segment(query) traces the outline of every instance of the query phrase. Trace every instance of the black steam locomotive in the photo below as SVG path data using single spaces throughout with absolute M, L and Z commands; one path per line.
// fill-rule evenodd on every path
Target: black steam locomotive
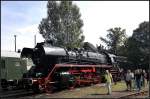
M 66 82 L 63 85 L 61 82 L 66 81 L 66 80 L 55 79 L 58 78 L 63 78 L 62 73 L 65 73 L 69 78 L 68 82 L 70 81 L 71 77 L 74 77 L 74 81 L 71 85 L 71 86 L 75 85 L 76 85 L 77 82 L 79 86 L 82 82 L 84 84 L 89 82 L 92 83 L 97 83 L 101 81 L 99 78 L 101 78 L 100 76 L 104 71 L 105 69 L 109 69 L 113 76 L 114 78 L 117 74 L 118 76 L 119 68 L 117 65 L 117 61 L 116 60 L 117 56 L 104 52 L 98 52 L 98 50 L 91 44 L 87 42 L 83 43 L 83 48 L 70 49 L 59 47 L 53 46 L 52 44 L 43 42 L 41 43 L 37 43 L 37 45 L 33 48 L 23 48 L 22 52 L 21 53 L 21 57 L 30 57 L 32 60 L 35 66 L 31 66 L 33 67 L 26 73 L 23 76 L 24 81 L 23 81 L 26 88 L 32 87 L 32 88 L 35 92 L 38 90 L 42 90 L 38 88 L 41 88 L 45 90 L 50 89 L 51 89 L 51 86 L 56 86 L 50 84 L 54 82 L 59 82 L 56 85 L 58 86 L 57 87 L 61 85 L 61 88 L 65 84 L 67 84 L 66 86 L 69 86 Z M 88 74 L 93 78 L 89 81 L 89 77 L 84 78 L 83 76 L 87 75 Z M 57 75 L 61 76 L 57 77 Z
M 43 76 L 46 76 L 52 68 L 53 68 L 54 64 L 63 63 L 82 64 L 85 64 L 83 65 L 89 64 L 87 65 L 91 64 L 94 65 L 99 64 L 103 64 L 108 65 L 117 63 L 114 60 L 114 58 L 117 56 L 109 54 L 104 52 L 103 53 L 99 53 L 95 47 L 91 44 L 87 42 L 85 42 L 82 49 L 69 49 L 57 47 L 50 45 L 52 44 L 47 44 L 43 42 L 41 43 L 36 43 L 38 44 L 34 47 L 36 48 L 23 48 L 21 55 L 21 57 L 28 57 L 32 58 L 34 65 L 35 63 L 35 68 L 34 66 L 31 68 L 34 68 L 34 72 L 41 72 Z M 32 76 L 37 76 L 33 74 Z

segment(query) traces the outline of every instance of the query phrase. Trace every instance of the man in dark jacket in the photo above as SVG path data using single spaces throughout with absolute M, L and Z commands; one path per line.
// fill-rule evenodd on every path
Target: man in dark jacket
M 138 90 L 139 92 L 141 89 L 141 83 L 142 75 L 139 69 L 137 69 L 135 75 L 135 79 Z

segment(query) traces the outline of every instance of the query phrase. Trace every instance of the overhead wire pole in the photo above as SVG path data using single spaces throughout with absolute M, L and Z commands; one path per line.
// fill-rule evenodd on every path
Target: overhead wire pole
M 15 53 L 16 51 L 16 39 L 17 35 L 14 35 L 15 41 L 14 40 L 15 46 Z
M 36 47 L 36 33 L 34 36 L 34 44 Z

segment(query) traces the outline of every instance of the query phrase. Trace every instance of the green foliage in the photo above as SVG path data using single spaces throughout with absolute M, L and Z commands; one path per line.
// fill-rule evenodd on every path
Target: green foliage
M 125 29 L 122 30 L 120 27 L 114 27 L 116 28 L 112 28 L 106 31 L 108 31 L 107 37 L 106 35 L 107 39 L 102 37 L 100 37 L 100 40 L 104 42 L 104 44 L 105 42 L 110 52 L 114 54 L 117 54 L 117 50 L 118 51 L 120 46 L 124 45 L 124 43 L 126 39 Z
M 48 9 L 47 14 L 47 18 L 42 19 L 41 23 L 39 24 L 39 28 L 40 34 L 44 37 L 46 41 L 50 40 L 54 42 L 54 45 L 63 47 L 72 48 L 79 47 L 82 45 L 82 41 L 83 43 L 85 37 L 84 36 L 81 29 L 83 25 L 83 21 L 80 19 L 81 15 L 79 11 L 79 8 L 74 4 L 72 4 L 72 1 L 62 1 L 59 3 L 58 3 L 55 1 L 48 1 L 47 8 Z
M 148 69 L 149 60 L 150 52 L 150 37 L 149 26 L 149 22 L 142 22 L 137 29 L 134 30 L 133 33 L 132 37 L 128 38 L 127 43 L 127 53 L 128 61 L 132 62 L 132 63 L 134 67 L 132 68 L 136 68 L 135 67 Z

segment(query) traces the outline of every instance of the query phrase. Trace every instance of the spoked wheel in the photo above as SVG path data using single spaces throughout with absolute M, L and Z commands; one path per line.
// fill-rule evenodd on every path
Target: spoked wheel
M 54 86 L 51 84 L 46 84 L 45 91 L 47 93 L 53 93 L 54 89 Z
M 75 78 L 71 79 L 70 79 L 67 85 L 67 88 L 70 89 L 74 89 L 77 84 L 77 82 Z

